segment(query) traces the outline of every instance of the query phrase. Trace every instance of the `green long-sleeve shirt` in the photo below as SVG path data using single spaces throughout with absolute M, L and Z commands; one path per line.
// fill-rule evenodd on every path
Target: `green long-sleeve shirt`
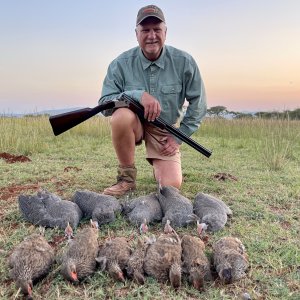
M 158 100 L 162 109 L 160 117 L 170 124 L 175 124 L 182 113 L 183 105 L 186 99 L 189 103 L 188 107 L 179 127 L 180 130 L 189 136 L 197 130 L 200 125 L 202 119 L 206 113 L 206 99 L 204 86 L 195 60 L 187 53 L 170 46 L 165 45 L 159 58 L 155 61 L 149 61 L 143 54 L 139 46 L 125 52 L 112 61 L 108 68 L 107 74 L 103 83 L 102 93 L 99 104 L 115 99 L 124 92 L 135 100 L 140 102 L 143 92 L 146 91 Z M 108 116 L 113 112 L 108 110 L 103 113 Z

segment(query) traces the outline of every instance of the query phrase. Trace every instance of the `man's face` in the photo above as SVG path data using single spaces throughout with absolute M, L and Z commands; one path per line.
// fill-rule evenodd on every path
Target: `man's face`
M 156 60 L 160 55 L 162 49 L 164 45 L 166 38 L 167 27 L 166 27 L 165 23 L 154 17 L 149 17 L 136 27 L 136 34 L 137 40 L 146 58 L 152 61 Z

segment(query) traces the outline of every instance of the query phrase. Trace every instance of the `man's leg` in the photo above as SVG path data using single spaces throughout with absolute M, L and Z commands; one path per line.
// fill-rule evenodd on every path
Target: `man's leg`
M 162 186 L 172 186 L 177 188 L 180 189 L 182 182 L 182 175 L 181 164 L 177 162 L 168 160 L 153 159 L 152 162 L 153 165 L 155 178 L 158 183 L 159 181 Z
M 120 108 L 113 113 L 111 120 L 112 141 L 119 163 L 118 173 L 117 180 L 117 184 L 105 189 L 104 194 L 119 196 L 124 195 L 127 191 L 135 189 L 136 169 L 134 165 L 135 159 L 135 149 L 136 143 L 142 139 L 143 133 L 143 129 L 141 123 L 136 115 L 130 110 L 126 108 Z

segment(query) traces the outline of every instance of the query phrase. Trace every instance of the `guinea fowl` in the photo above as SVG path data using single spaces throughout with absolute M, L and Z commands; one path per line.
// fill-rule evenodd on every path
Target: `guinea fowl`
M 208 227 L 207 230 L 213 232 L 217 231 L 223 228 L 227 222 L 227 217 L 232 215 L 231 209 L 221 200 L 209 195 L 202 193 L 198 193 L 195 198 L 194 205 L 193 210 L 194 208 L 194 214 L 199 218 L 201 222 L 207 224 Z
M 99 251 L 98 256 L 96 260 L 100 264 L 100 268 L 102 271 L 107 270 L 110 276 L 116 280 L 124 282 L 125 280 L 124 273 L 123 273 L 126 268 L 129 258 L 132 252 L 131 248 L 129 246 L 127 239 L 124 237 L 116 237 L 106 241 L 100 248 Z
M 246 276 L 246 271 L 249 265 L 248 261 L 248 257 L 246 253 L 245 248 L 241 241 L 237 238 L 233 237 L 223 237 L 212 245 L 213 251 L 213 260 L 215 268 L 222 282 L 227 284 L 238 280 Z
M 35 195 L 20 195 L 18 199 L 19 204 L 19 208 L 23 217 L 28 221 L 36 225 L 53 228 L 58 227 L 61 229 L 65 229 L 68 223 L 73 228 L 77 227 L 82 217 L 82 213 L 78 205 L 70 201 L 65 200 L 61 200 L 61 198 L 56 195 L 45 190 L 41 190 Z
M 204 289 L 204 281 L 208 281 L 212 279 L 210 268 L 210 263 L 204 252 L 205 248 L 205 244 L 200 238 L 189 235 L 184 235 L 182 238 L 182 260 L 183 264 L 182 265 L 183 273 L 188 276 L 188 281 L 192 284 L 195 289 L 200 290 Z
M 125 202 L 123 206 L 123 213 L 128 219 L 131 224 L 136 225 L 141 225 L 145 219 L 148 223 L 161 222 L 163 214 L 160 203 L 158 202 L 157 198 L 154 193 L 148 195 L 139 197 L 130 201 Z
M 127 263 L 126 271 L 127 275 L 129 278 L 133 278 L 136 283 L 140 284 L 144 284 L 145 282 L 143 266 L 144 262 L 145 254 L 150 244 L 154 242 L 154 241 L 149 238 L 145 236 L 143 237 L 138 238 L 137 243 L 135 250 L 131 254 Z
M 178 189 L 174 187 L 170 186 L 160 187 L 159 185 L 157 196 L 161 206 L 164 216 L 162 220 L 162 226 L 164 227 L 167 220 L 169 220 L 173 227 L 178 227 L 187 226 L 191 222 L 191 218 L 193 215 L 193 206 L 189 199 L 186 198 L 180 194 Z
M 112 222 L 115 220 L 115 216 L 117 212 L 121 212 L 122 208 L 119 202 L 115 197 L 108 195 L 101 194 L 93 192 L 86 190 L 76 191 L 72 199 L 72 201 L 78 205 L 86 218 L 92 218 L 92 220 L 97 221 L 99 225 L 100 225 Z
M 15 281 L 16 285 L 28 299 L 32 299 L 32 294 L 33 284 L 48 274 L 54 261 L 54 251 L 43 236 L 40 234 L 32 234 L 24 239 L 19 245 L 15 247 L 8 260 L 8 264 L 10 269 L 10 274 L 11 278 Z
M 96 259 L 98 252 L 98 224 L 92 221 L 91 220 L 91 225 L 82 229 L 81 231 L 76 234 L 75 238 L 68 243 L 68 246 L 62 256 L 61 263 L 61 273 L 65 279 L 75 283 L 82 280 L 87 277 L 91 275 L 95 272 L 96 268 Z
M 149 246 L 146 252 L 144 263 L 144 270 L 146 274 L 153 277 L 160 282 L 165 282 L 169 280 L 173 288 L 178 288 L 181 283 L 181 241 L 176 233 L 171 233 L 169 234 L 161 234 L 154 243 Z

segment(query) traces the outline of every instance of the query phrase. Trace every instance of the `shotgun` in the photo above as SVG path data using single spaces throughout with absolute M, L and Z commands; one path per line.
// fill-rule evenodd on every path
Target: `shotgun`
M 117 100 L 113 100 L 103 104 L 97 106 L 93 108 L 85 108 L 73 111 L 52 116 L 50 116 L 49 120 L 52 127 L 53 132 L 56 136 L 68 130 L 85 121 L 100 112 L 107 109 L 115 109 L 123 107 L 126 107 L 133 111 L 138 116 L 142 123 L 144 122 L 148 122 L 144 117 L 144 109 L 141 104 L 125 94 L 122 94 Z M 155 126 L 166 130 L 208 158 L 213 153 L 201 145 L 182 132 L 177 128 L 169 124 L 161 118 L 159 117 L 153 121 L 149 122 Z

